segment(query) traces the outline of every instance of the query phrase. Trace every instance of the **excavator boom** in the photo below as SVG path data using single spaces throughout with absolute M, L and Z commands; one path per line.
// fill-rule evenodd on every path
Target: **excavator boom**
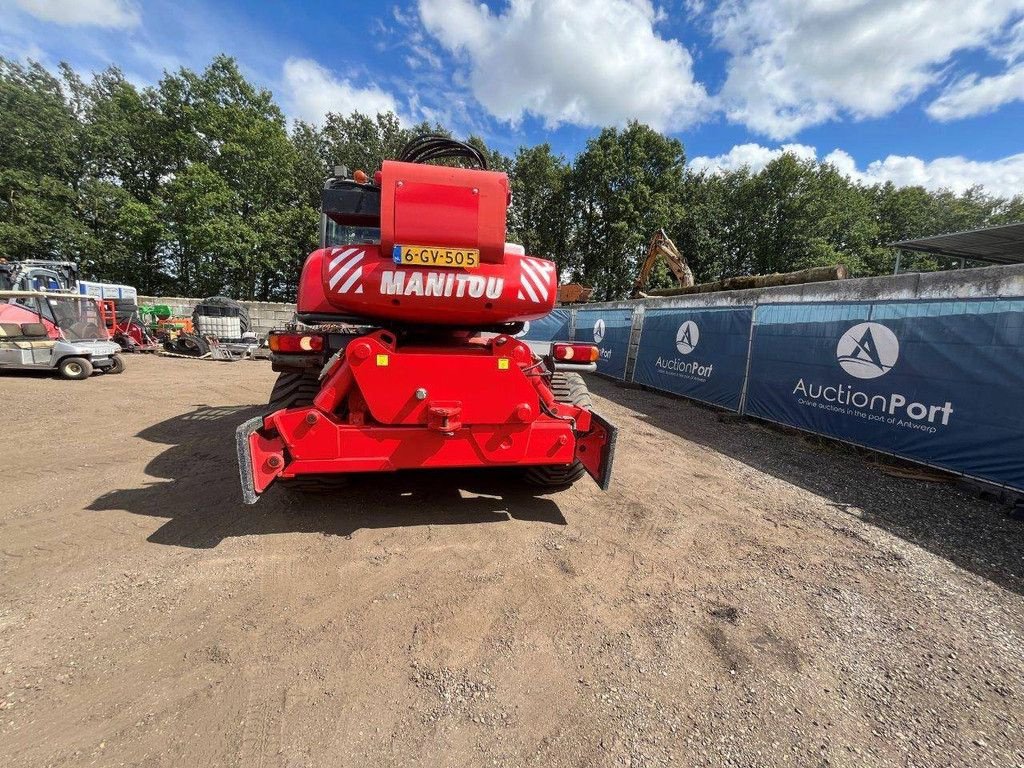
M 659 257 L 664 258 L 677 281 L 679 287 L 689 287 L 695 284 L 694 277 L 685 258 L 681 255 L 674 243 L 667 235 L 662 228 L 651 239 L 646 257 L 641 267 L 631 295 L 634 298 L 641 297 L 649 281 L 652 270 Z

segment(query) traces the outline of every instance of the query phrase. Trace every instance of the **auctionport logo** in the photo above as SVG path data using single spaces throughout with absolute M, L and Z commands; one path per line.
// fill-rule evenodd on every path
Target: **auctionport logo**
M 699 329 L 695 322 L 688 320 L 679 326 L 676 335 L 676 347 L 680 354 L 687 355 L 691 353 L 696 347 L 699 341 Z
M 837 360 L 845 372 L 856 378 L 863 379 L 875 379 L 887 373 L 895 366 L 899 356 L 899 342 L 892 330 L 882 324 L 871 322 L 864 322 L 852 327 L 840 338 L 836 350 Z
M 953 402 L 915 402 L 910 395 L 898 392 L 862 391 L 848 383 L 806 381 L 799 377 L 792 392 L 800 405 L 899 428 L 912 429 L 934 434 L 942 427 L 948 426 L 954 411 Z M 864 322 L 853 326 L 842 335 L 836 347 L 836 358 L 845 373 L 862 380 L 879 378 L 889 372 L 896 365 L 900 352 L 898 339 L 891 329 L 878 323 Z
M 663 357 L 659 355 L 654 363 L 659 372 L 671 376 L 687 379 L 701 383 L 705 383 L 713 374 L 713 364 L 703 362 L 699 360 L 685 360 L 679 357 Z M 683 356 L 691 355 L 699 343 L 700 333 L 698 325 L 693 320 L 687 320 L 678 327 L 674 339 L 675 347 L 679 354 Z
M 604 319 L 598 319 L 595 324 L 593 330 L 593 336 L 594 340 L 598 345 L 602 342 L 606 334 L 606 329 Z

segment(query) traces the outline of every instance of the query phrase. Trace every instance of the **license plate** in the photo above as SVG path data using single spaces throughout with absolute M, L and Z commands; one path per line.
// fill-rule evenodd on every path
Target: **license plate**
M 425 246 L 395 245 L 393 249 L 393 260 L 397 264 L 416 266 L 451 268 L 474 269 L 478 267 L 480 262 L 480 254 L 478 249 L 461 248 L 451 248 L 435 246 Z

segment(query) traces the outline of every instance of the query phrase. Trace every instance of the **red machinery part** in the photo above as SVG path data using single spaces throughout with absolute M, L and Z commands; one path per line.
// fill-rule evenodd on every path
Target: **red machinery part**
M 295 478 L 303 475 L 388 471 L 419 468 L 502 466 L 567 465 L 578 459 L 595 479 L 606 488 L 611 466 L 615 429 L 584 407 L 555 402 L 527 344 L 505 335 L 456 347 L 399 347 L 391 332 L 380 330 L 354 340 L 327 373 L 312 406 L 283 409 L 239 426 L 237 443 L 245 500 L 252 504 L 275 478 Z
M 126 351 L 134 351 L 141 352 L 154 351 L 159 348 L 159 344 L 150 334 L 147 329 L 133 319 L 123 320 L 117 320 L 117 302 L 112 299 L 100 299 L 98 302 L 101 318 L 111 338 L 118 342 Z
M 381 192 L 381 250 L 390 256 L 395 245 L 449 246 L 479 249 L 483 263 L 501 264 L 505 254 L 506 214 L 509 197 L 509 183 L 505 173 L 442 166 L 385 161 L 382 166 L 379 183 Z
M 386 160 L 375 178 L 380 188 L 380 242 L 319 249 L 306 261 L 300 281 L 298 311 L 302 315 L 339 315 L 420 324 L 481 327 L 537 319 L 550 313 L 557 298 L 557 273 L 553 261 L 525 255 L 521 247 L 505 243 L 509 183 L 505 173 Z M 432 259 L 397 264 L 395 259 L 406 249 L 431 249 Z
M 418 267 L 395 264 L 392 255 L 381 246 L 363 245 L 318 250 L 306 261 L 300 282 L 298 313 L 318 315 L 346 313 L 362 317 L 442 325 L 484 326 L 539 319 L 551 312 L 557 296 L 557 276 L 554 262 L 524 255 L 511 249 L 504 253 L 504 262 L 499 264 L 483 261 L 476 269 L 461 269 Z
M 504 173 L 411 162 L 385 162 L 369 188 L 366 173 L 350 180 L 341 175 L 330 178 L 322 214 L 339 229 L 328 238 L 325 218 L 322 242 L 359 242 L 317 250 L 307 259 L 300 278 L 297 305 L 299 319 L 308 325 L 342 322 L 385 327 L 346 341 L 345 347 L 331 348 L 333 334 L 321 337 L 322 353 L 307 356 L 324 366 L 315 395 L 281 399 L 290 405 L 239 426 L 236 436 L 244 499 L 251 504 L 277 478 L 446 467 L 522 466 L 551 468 L 532 474 L 551 488 L 580 477 L 578 462 L 606 490 L 612 462 L 616 429 L 581 403 L 588 402 L 559 383 L 557 399 L 552 379 L 566 369 L 591 370 L 598 353 L 593 345 L 557 344 L 548 360 L 535 357 L 527 344 L 503 333 L 486 340 L 474 334 L 500 326 L 548 316 L 557 298 L 558 279 L 554 262 L 526 255 L 521 247 L 505 243 L 509 184 Z M 414 139 L 401 153 L 407 159 L 462 156 L 484 165 L 484 159 L 468 145 L 429 135 Z M 285 354 L 313 352 L 314 334 L 279 334 L 271 340 L 271 350 Z M 379 242 L 368 242 L 379 224 Z

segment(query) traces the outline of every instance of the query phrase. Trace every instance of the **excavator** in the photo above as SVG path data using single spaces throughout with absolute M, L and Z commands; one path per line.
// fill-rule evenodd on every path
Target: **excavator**
M 641 265 L 630 298 L 647 298 L 645 291 L 654 267 L 659 259 L 664 259 L 676 280 L 677 287 L 692 287 L 695 283 L 694 276 L 686 260 L 680 253 L 674 243 L 661 228 L 650 240 L 646 255 Z M 594 289 L 590 286 L 579 283 L 559 284 L 558 291 L 558 303 L 562 305 L 577 304 L 584 304 L 590 301 Z
M 275 483 L 303 493 L 333 486 L 336 479 L 355 473 L 382 473 L 414 469 L 506 467 L 540 490 L 566 488 L 587 473 L 605 490 L 610 482 L 617 428 L 594 410 L 582 373 L 594 370 L 599 350 L 590 344 L 553 343 L 548 354 L 539 355 L 516 337 L 526 323 L 551 313 L 559 281 L 554 262 L 526 254 L 522 246 L 506 242 L 506 213 L 510 198 L 508 176 L 488 169 L 485 156 L 473 145 L 430 134 L 418 136 L 373 174 L 338 165 L 322 191 L 321 246 L 306 259 L 299 281 L 295 326 L 269 334 L 272 364 L 279 373 L 266 413 L 238 426 L 236 438 L 243 499 L 252 504 Z
M 672 240 L 667 235 L 661 228 L 652 238 L 649 244 L 647 254 L 641 266 L 630 298 L 640 298 L 645 296 L 644 291 L 650 279 L 651 273 L 658 259 L 663 258 L 674 276 L 679 287 L 692 287 L 695 283 L 694 276 L 686 260 L 680 253 Z

